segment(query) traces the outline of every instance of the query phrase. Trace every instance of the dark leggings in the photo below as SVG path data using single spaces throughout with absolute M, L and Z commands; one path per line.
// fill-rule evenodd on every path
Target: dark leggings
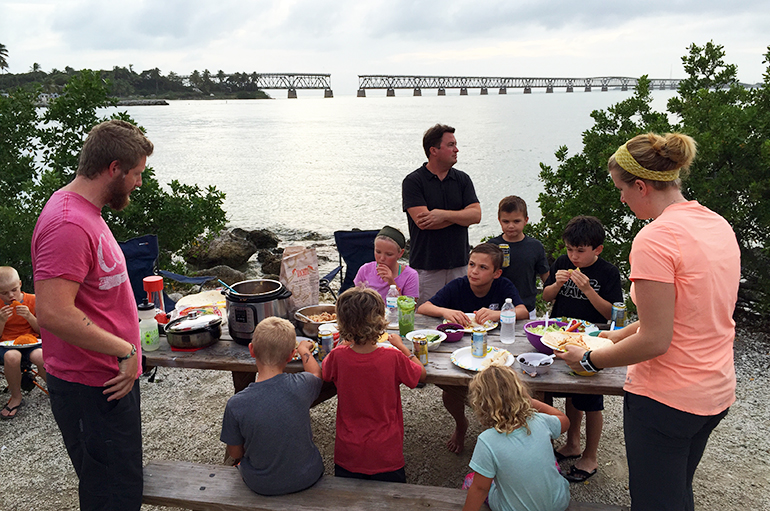
M 136 381 L 131 391 L 121 399 L 108 402 L 102 387 L 92 387 L 63 380 L 49 374 L 47 382 L 53 415 L 61 431 L 68 453 L 79 479 L 79 498 L 81 511 L 138 511 L 141 507 L 143 488 L 141 424 L 139 385 Z
M 695 471 L 701 459 L 711 432 L 727 414 L 728 409 L 714 416 L 699 416 L 672 408 L 650 398 L 626 392 L 624 399 L 624 432 L 629 470 L 629 485 L 632 503 L 631 511 L 694 511 L 692 483 Z
M 372 474 L 366 474 L 351 472 L 336 464 L 335 465 L 335 477 L 341 477 L 388 482 L 406 483 L 405 468 L 403 467 L 395 471 Z

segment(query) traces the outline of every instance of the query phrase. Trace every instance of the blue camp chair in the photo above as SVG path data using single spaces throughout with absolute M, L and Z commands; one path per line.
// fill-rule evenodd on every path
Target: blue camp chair
M 144 277 L 158 274 L 164 277 L 181 283 L 199 285 L 199 290 L 205 282 L 216 278 L 216 276 L 208 276 L 190 277 L 162 270 L 158 270 L 157 265 L 159 250 L 157 235 L 151 234 L 130 239 L 124 242 L 119 242 L 125 258 L 130 281 L 137 303 L 140 304 L 147 295 L 144 289 L 142 281 Z M 167 313 L 175 308 L 175 302 L 169 298 L 164 289 L 164 304 Z
M 323 286 L 331 282 L 336 275 L 340 275 L 340 286 L 339 293 L 343 292 L 354 285 L 353 281 L 358 271 L 363 264 L 374 261 L 374 241 L 380 230 L 354 230 L 350 231 L 335 231 L 334 236 L 339 256 L 339 266 L 321 279 L 321 290 L 326 291 Z M 343 261 L 345 267 L 343 272 Z M 329 287 L 328 291 L 333 292 Z

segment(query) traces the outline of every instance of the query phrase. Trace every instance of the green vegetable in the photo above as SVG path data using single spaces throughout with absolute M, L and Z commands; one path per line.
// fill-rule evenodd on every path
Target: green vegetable
M 535 334 L 541 335 L 547 332 L 556 332 L 563 331 L 563 327 L 556 325 L 551 324 L 547 328 L 543 325 L 529 328 L 528 331 Z
M 428 343 L 430 343 L 438 340 L 440 336 L 436 334 L 429 334 L 431 335 L 426 335 L 426 339 Z

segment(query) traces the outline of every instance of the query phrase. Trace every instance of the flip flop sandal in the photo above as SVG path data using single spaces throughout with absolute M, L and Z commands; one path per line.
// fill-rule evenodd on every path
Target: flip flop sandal
M 579 483 L 585 481 L 597 473 L 597 468 L 590 472 L 585 471 L 574 466 L 572 466 L 568 474 L 564 475 L 565 479 L 566 479 L 570 482 Z
M 559 452 L 555 449 L 554 450 L 554 455 L 556 459 L 557 462 L 561 462 L 566 460 L 577 459 L 581 457 L 581 455 L 564 455 Z
M 24 399 L 16 406 L 12 408 L 8 406 L 9 401 L 3 408 L 2 410 L 7 411 L 9 415 L 4 415 L 0 414 L 0 419 L 5 420 L 9 420 L 13 419 L 17 416 L 18 412 L 17 410 L 24 404 Z

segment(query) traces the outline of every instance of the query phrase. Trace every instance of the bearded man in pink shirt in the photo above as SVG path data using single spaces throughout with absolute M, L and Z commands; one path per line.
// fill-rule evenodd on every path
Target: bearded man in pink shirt
M 141 185 L 147 158 L 153 151 L 153 145 L 136 126 L 122 120 L 112 120 L 96 125 L 85 139 L 75 179 L 51 196 L 41 213 L 34 230 L 31 249 L 37 302 L 38 322 L 41 330 L 52 410 L 79 480 L 80 510 L 140 510 L 142 497 L 142 444 L 139 388 L 135 381 L 141 373 L 139 361 L 141 357 L 137 310 L 122 251 L 100 213 L 105 204 L 118 211 L 128 206 L 130 193 Z

